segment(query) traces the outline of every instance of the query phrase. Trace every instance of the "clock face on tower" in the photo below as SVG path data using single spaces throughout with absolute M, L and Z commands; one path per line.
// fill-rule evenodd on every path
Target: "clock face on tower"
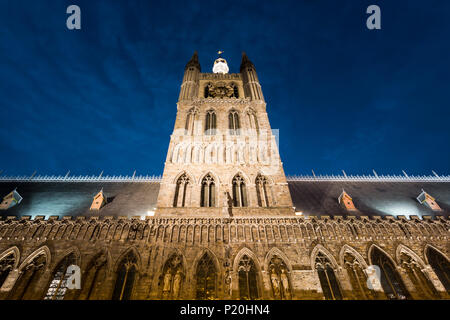
M 206 86 L 205 91 L 205 96 L 206 98 L 210 97 L 215 98 L 227 98 L 236 97 L 237 99 L 237 87 L 235 90 L 235 85 L 231 84 L 227 84 L 222 82 L 218 82 L 218 83 L 214 85 L 214 84 L 210 83 Z

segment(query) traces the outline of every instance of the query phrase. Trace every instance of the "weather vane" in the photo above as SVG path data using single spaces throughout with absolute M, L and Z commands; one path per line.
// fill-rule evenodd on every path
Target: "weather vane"
M 217 53 L 219 54 L 219 58 L 221 54 L 225 52 L 224 51 L 220 51 L 220 49 Z

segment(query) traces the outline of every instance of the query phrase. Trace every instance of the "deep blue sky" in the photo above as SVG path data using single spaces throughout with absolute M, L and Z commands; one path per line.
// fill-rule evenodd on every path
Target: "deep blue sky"
M 231 72 L 239 72 L 241 51 L 246 51 L 256 67 L 266 100 L 272 128 L 280 130 L 280 150 L 286 174 L 336 173 L 343 169 L 349 174 L 365 174 L 374 169 L 379 173 L 401 173 L 402 168 L 412 174 L 429 174 L 432 169 L 442 174 L 449 174 L 450 154 L 450 77 L 450 1 L 397 0 L 345 1 L 304 0 L 284 1 L 169 1 L 96 0 L 46 1 L 0 0 L 0 169 L 5 174 L 30 174 L 35 170 L 42 174 L 63 174 L 70 169 L 73 174 L 133 174 L 161 174 L 176 113 L 176 104 L 184 68 L 194 50 L 198 50 L 203 72 L 210 72 L 217 50 L 224 50 Z M 65 27 L 66 9 L 69 4 L 78 4 L 82 11 L 82 31 L 70 31 Z M 377 3 L 382 9 L 382 30 L 370 31 L 365 27 L 366 7 Z

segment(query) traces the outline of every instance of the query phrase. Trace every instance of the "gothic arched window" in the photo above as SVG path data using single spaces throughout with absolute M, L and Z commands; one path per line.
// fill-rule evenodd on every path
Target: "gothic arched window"
M 289 300 L 291 299 L 291 293 L 289 281 L 288 276 L 288 269 L 286 265 L 282 259 L 275 255 L 270 261 L 269 266 L 269 273 L 274 299 L 278 299 Z
M 13 269 L 16 262 L 16 256 L 15 258 L 14 252 L 10 252 L 9 254 L 0 261 L 0 288 L 1 288 L 8 277 L 10 273 Z
M 245 300 L 253 300 L 259 298 L 257 278 L 257 274 L 256 267 L 254 262 L 251 258 L 246 255 L 244 255 L 240 261 L 238 266 L 239 280 L 239 289 L 240 299 Z
M 373 294 L 367 286 L 367 277 L 360 263 L 355 256 L 348 252 L 346 252 L 344 256 L 344 265 L 346 269 L 349 276 L 352 287 L 356 297 L 358 298 L 361 297 L 366 300 L 373 298 Z
M 217 275 L 217 271 L 213 261 L 211 257 L 206 252 L 198 263 L 196 275 L 197 280 L 196 285 L 196 299 L 202 300 L 206 300 L 215 299 L 217 295 L 216 292 Z
M 257 198 L 258 202 L 258 206 L 263 207 L 269 207 L 268 187 L 268 183 L 267 178 L 259 174 L 258 175 L 255 182 L 256 184 Z
M 240 176 L 239 174 L 234 177 L 232 181 L 233 187 L 233 205 L 236 207 L 246 207 L 247 205 L 247 199 L 246 186 L 244 180 L 241 175 Z
M 82 278 L 83 284 L 81 289 L 80 298 L 81 300 L 85 300 L 96 299 L 101 290 L 101 284 L 105 282 L 106 276 L 106 264 L 107 260 L 104 252 L 96 255 L 88 266 L 86 272 L 83 274 L 84 280 Z
M 423 272 L 421 267 L 417 261 L 411 256 L 407 253 L 403 252 L 400 257 L 401 265 L 406 272 L 411 281 L 414 285 L 417 293 L 421 299 L 429 299 L 438 298 L 439 296 L 436 290 L 433 285 Z
M 189 182 L 189 178 L 186 174 L 182 174 L 177 181 L 176 186 L 174 198 L 173 207 L 185 207 L 186 202 L 186 198 L 188 186 L 190 181 Z
M 239 135 L 240 133 L 240 126 L 239 115 L 237 111 L 235 110 L 231 110 L 229 113 L 229 126 L 230 134 L 233 135 Z
M 187 135 L 192 135 L 194 132 L 194 127 L 196 115 L 197 113 L 195 109 L 193 108 L 188 111 L 186 119 L 185 130 Z
M 133 252 L 130 251 L 121 261 L 117 270 L 117 276 L 113 293 L 112 300 L 129 300 L 131 296 L 136 275 L 137 271 L 137 259 Z
M 201 207 L 214 207 L 215 205 L 215 185 L 214 178 L 209 174 L 203 178 L 201 186 Z
M 71 274 L 67 272 L 70 265 L 76 265 L 76 258 L 74 253 L 71 253 L 62 260 L 58 265 L 54 271 L 52 281 L 51 281 L 46 294 L 43 300 L 64 300 L 65 296 L 68 289 L 68 283 L 67 281 Z
M 375 247 L 371 254 L 371 260 L 373 265 L 377 265 L 380 269 L 381 274 L 380 276 L 380 280 L 382 288 L 388 299 L 407 299 L 409 295 L 404 284 L 395 268 L 394 264 L 392 262 L 382 251 Z
M 13 289 L 8 297 L 9 300 L 17 300 L 34 299 L 31 288 L 35 286 L 37 281 L 41 278 L 45 270 L 45 266 L 47 262 L 46 255 L 42 253 L 38 255 L 30 262 L 24 267 L 21 270 L 20 277 L 16 282 Z
M 319 278 L 322 289 L 324 295 L 327 300 L 341 300 L 342 296 L 338 281 L 337 279 L 331 263 L 327 257 L 321 252 L 319 252 L 316 258 L 315 263 L 315 267 L 318 273 Z
M 215 135 L 216 133 L 216 114 L 214 110 L 209 110 L 206 112 L 205 127 L 205 134 L 208 135 Z
M 182 257 L 174 253 L 167 261 L 164 266 L 163 271 L 161 275 L 160 282 L 162 293 L 162 299 L 178 299 L 180 294 L 182 284 L 184 277 L 182 263 Z
M 430 247 L 427 247 L 426 253 L 429 263 L 442 284 L 446 290 L 446 291 L 450 293 L 450 262 L 440 253 L 436 250 Z

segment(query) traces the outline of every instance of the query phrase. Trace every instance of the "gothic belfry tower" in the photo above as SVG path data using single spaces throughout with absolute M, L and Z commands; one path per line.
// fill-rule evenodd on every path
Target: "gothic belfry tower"
M 186 66 L 177 106 L 177 114 L 174 130 L 171 137 L 158 199 L 156 216 L 191 215 L 202 217 L 232 216 L 293 215 L 292 202 L 275 139 L 271 129 L 261 88 L 254 65 L 244 52 L 239 73 L 228 73 L 229 68 L 226 60 L 220 56 L 215 60 L 212 73 L 202 73 L 196 51 Z

